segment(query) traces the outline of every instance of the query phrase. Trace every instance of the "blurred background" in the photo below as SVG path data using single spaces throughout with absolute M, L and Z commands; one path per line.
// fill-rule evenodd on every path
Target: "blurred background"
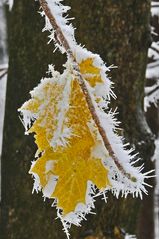
M 132 238 L 145 239 L 159 239 L 159 108 L 159 1 L 140 0 L 123 0 L 119 1 L 109 0 L 64 0 L 64 4 L 71 6 L 70 16 L 75 18 L 73 25 L 77 28 L 76 33 L 77 40 L 88 49 L 101 55 L 108 66 L 113 64 L 119 68 L 112 69 L 109 75 L 114 83 L 114 90 L 117 96 L 117 100 L 112 102 L 111 108 L 118 108 L 118 118 L 122 123 L 123 135 L 139 153 L 145 166 L 145 171 L 155 168 L 157 177 L 148 181 L 154 187 L 149 189 L 149 195 L 144 197 L 142 201 L 140 199 L 124 198 L 115 199 L 112 195 L 108 195 L 108 203 L 104 204 L 99 198 L 96 203 L 96 215 L 89 215 L 87 221 L 83 222 L 81 228 L 71 227 L 71 238 L 104 239 L 128 239 Z M 39 1 L 29 0 L 20 0 L 8 1 L 0 0 L 0 149 L 1 169 L 0 182 L 1 186 L 0 197 L 1 203 L 0 238 L 7 239 L 61 239 L 66 237 L 62 230 L 61 223 L 56 219 L 56 213 L 47 199 L 45 203 L 40 195 L 32 194 L 32 185 L 33 181 L 28 173 L 32 161 L 36 150 L 32 136 L 25 137 L 23 126 L 19 119 L 17 110 L 29 97 L 29 91 L 38 84 L 40 80 L 45 74 L 48 64 L 54 64 L 58 70 L 63 71 L 60 67 L 65 59 L 58 51 L 53 54 L 54 44 L 47 44 L 48 40 L 47 33 L 42 33 L 44 22 L 39 13 Z

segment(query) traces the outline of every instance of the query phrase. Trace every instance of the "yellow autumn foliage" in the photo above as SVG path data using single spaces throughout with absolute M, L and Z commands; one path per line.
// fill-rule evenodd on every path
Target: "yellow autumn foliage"
M 68 109 L 63 112 L 64 116 L 60 129 L 63 133 L 65 128 L 70 129 L 70 134 L 68 137 L 59 139 L 62 141 L 67 141 L 66 145 L 56 145 L 54 148 L 50 143 L 54 137 L 59 124 L 58 119 L 60 109 L 59 104 L 63 98 L 63 92 L 66 84 L 48 81 L 41 90 L 43 97 L 33 96 L 22 108 L 23 110 L 27 110 L 34 114 L 38 114 L 38 118 L 34 122 L 28 133 L 34 133 L 35 141 L 38 147 L 38 151 L 42 155 L 34 162 L 29 173 L 38 175 L 43 192 L 48 185 L 51 174 L 52 175 L 58 178 L 55 186 L 50 193 L 49 197 L 57 199 L 57 207 L 63 210 L 63 215 L 69 214 L 67 213 L 74 211 L 78 203 L 86 203 L 87 182 L 90 181 L 97 186 L 97 188 L 101 190 L 105 188 L 109 185 L 108 175 L 108 171 L 102 163 L 100 158 L 94 158 L 92 155 L 92 149 L 96 146 L 97 142 L 96 134 L 91 131 L 89 124 L 92 120 L 92 118 L 84 96 L 76 79 L 77 78 L 72 78 L 70 87 L 69 104 Z M 81 73 L 93 88 L 98 83 L 102 83 L 102 80 L 100 76 L 100 69 L 93 65 L 93 59 L 89 58 L 79 64 Z M 49 170 L 46 170 L 48 162 L 52 162 Z

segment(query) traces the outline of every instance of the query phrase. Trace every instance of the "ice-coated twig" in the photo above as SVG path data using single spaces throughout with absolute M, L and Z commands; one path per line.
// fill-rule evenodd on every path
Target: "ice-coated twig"
M 132 181 L 136 181 L 136 178 L 127 173 L 121 164 L 116 156 L 114 151 L 110 143 L 106 133 L 103 127 L 102 126 L 96 110 L 95 106 L 88 89 L 85 80 L 82 76 L 77 62 L 71 48 L 60 27 L 57 23 L 56 20 L 51 11 L 46 0 L 39 0 L 41 6 L 45 14 L 49 20 L 55 32 L 55 38 L 58 44 L 62 46 L 65 49 L 66 53 L 71 60 L 72 62 L 72 69 L 76 75 L 76 77 L 83 93 L 85 97 L 87 104 L 88 107 L 94 121 L 102 139 L 105 147 L 107 151 L 108 151 L 110 156 L 121 173 L 125 176 Z

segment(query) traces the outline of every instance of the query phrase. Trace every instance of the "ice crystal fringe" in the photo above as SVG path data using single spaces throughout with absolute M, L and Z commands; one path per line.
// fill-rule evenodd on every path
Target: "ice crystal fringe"
M 63 96 L 62 100 L 58 103 L 59 113 L 57 117 L 57 119 L 58 125 L 56 130 L 54 134 L 54 136 L 51 141 L 50 144 L 52 147 L 56 147 L 57 145 L 66 146 L 68 142 L 68 140 L 65 140 L 70 138 L 72 133 L 71 134 L 71 129 L 66 127 L 63 129 L 64 122 L 66 115 L 67 112 L 69 107 L 69 99 L 71 91 L 71 85 L 72 77 L 71 74 L 69 78 L 68 76 L 67 79 L 65 86 L 63 90 Z
M 68 42 L 78 64 L 87 59 L 93 59 L 93 65 L 100 69 L 100 75 L 103 83 L 97 83 L 93 88 L 86 80 L 85 82 L 98 116 L 102 126 L 107 134 L 107 136 L 114 152 L 117 157 L 120 164 L 127 174 L 126 176 L 121 172 L 112 159 L 108 156 L 108 152 L 104 146 L 101 137 L 93 120 L 88 122 L 88 125 L 91 132 L 96 134 L 97 138 L 101 142 L 91 149 L 92 157 L 100 158 L 104 167 L 109 170 L 108 177 L 111 185 L 99 191 L 95 188 L 94 184 L 90 181 L 87 182 L 87 189 L 85 197 L 85 203 L 78 203 L 74 211 L 63 216 L 61 210 L 57 206 L 56 199 L 54 204 L 57 208 L 57 215 L 61 220 L 64 227 L 64 231 L 69 239 L 69 230 L 72 224 L 79 226 L 81 221 L 86 219 L 86 215 L 94 210 L 94 201 L 97 196 L 102 195 L 106 202 L 106 195 L 107 191 L 111 191 L 118 199 L 119 196 L 126 197 L 129 193 L 134 197 L 138 197 L 142 198 L 143 193 L 148 194 L 145 185 L 150 186 L 144 181 L 151 176 L 152 171 L 147 173 L 142 173 L 142 166 L 133 167 L 139 160 L 133 150 L 134 149 L 126 149 L 127 145 L 123 145 L 124 138 L 117 134 L 119 123 L 116 119 L 116 112 L 112 112 L 109 107 L 110 98 L 115 96 L 112 90 L 112 83 L 107 76 L 107 72 L 111 70 L 105 65 L 100 56 L 91 52 L 77 44 L 74 35 L 74 29 L 67 18 L 64 16 L 70 8 L 62 5 L 60 0 L 47 0 L 48 4 L 51 11 Z M 49 82 L 56 82 L 64 85 L 63 92 L 63 98 L 59 100 L 58 106 L 59 112 L 57 119 L 58 124 L 55 133 L 51 140 L 50 144 L 54 150 L 59 146 L 67 147 L 69 144 L 69 140 L 72 136 L 72 132 L 71 128 L 63 127 L 66 114 L 69 108 L 69 99 L 72 79 L 75 77 L 72 68 L 70 59 L 65 65 L 66 69 L 62 75 L 59 72 L 55 71 L 53 66 L 49 65 L 49 73 L 51 73 L 51 77 L 42 79 L 41 83 L 31 92 L 31 96 L 43 99 L 45 96 L 42 92 L 43 87 Z M 42 105 L 38 114 L 25 110 L 25 103 L 20 110 L 23 116 L 23 120 L 25 127 L 27 133 L 33 122 L 40 117 L 38 115 L 43 113 L 43 109 L 47 106 L 47 98 L 45 104 Z M 40 15 L 45 16 L 45 26 L 42 31 L 50 31 L 49 39 L 54 41 L 56 47 L 59 48 L 62 53 L 66 52 L 63 46 L 57 43 L 54 30 L 43 10 Z M 44 197 L 49 197 L 53 188 L 55 188 L 58 178 L 57 176 L 53 176 L 49 181 L 43 192 Z M 34 179 L 34 189 L 36 192 L 41 191 L 39 176 L 33 173 Z M 46 170 L 48 170 L 52 167 L 48 159 Z M 82 74 L 83 79 L 90 76 Z M 97 103 L 97 99 L 100 99 L 100 103 Z M 33 162 L 32 167 L 34 166 L 35 162 Z

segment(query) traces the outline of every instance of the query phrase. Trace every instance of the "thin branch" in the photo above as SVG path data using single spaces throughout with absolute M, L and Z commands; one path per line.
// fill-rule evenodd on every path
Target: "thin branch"
M 147 96 L 149 96 L 154 93 L 158 90 L 159 90 L 159 86 L 156 86 L 156 87 L 150 90 L 146 95 Z
M 89 110 L 101 136 L 103 140 L 105 147 L 109 153 L 109 154 L 114 161 L 114 162 L 119 170 L 121 172 L 128 178 L 133 181 L 136 181 L 136 178 L 132 177 L 131 176 L 131 175 L 127 173 L 120 163 L 116 156 L 114 151 L 111 145 L 104 129 L 102 126 L 98 116 L 96 112 L 96 110 L 90 95 L 86 84 L 85 81 L 80 72 L 79 66 L 74 56 L 70 46 L 61 29 L 58 25 L 55 18 L 51 12 L 51 11 L 46 0 L 39 0 L 41 6 L 46 15 L 50 21 L 50 22 L 52 26 L 55 31 L 56 37 L 57 42 L 64 47 L 68 56 L 72 61 L 73 65 L 73 68 L 76 73 L 78 82 L 85 97 Z
M 154 50 L 155 52 L 159 54 L 159 49 L 158 49 L 153 46 L 152 45 L 150 49 Z
M 159 61 L 154 61 L 156 62 L 149 63 L 147 66 L 148 69 L 152 68 L 159 67 Z
M 0 81 L 8 72 L 8 70 L 6 70 L 1 73 L 0 71 Z
M 158 7 L 159 9 L 159 4 L 155 4 L 157 5 L 152 5 L 151 8 L 157 8 Z

